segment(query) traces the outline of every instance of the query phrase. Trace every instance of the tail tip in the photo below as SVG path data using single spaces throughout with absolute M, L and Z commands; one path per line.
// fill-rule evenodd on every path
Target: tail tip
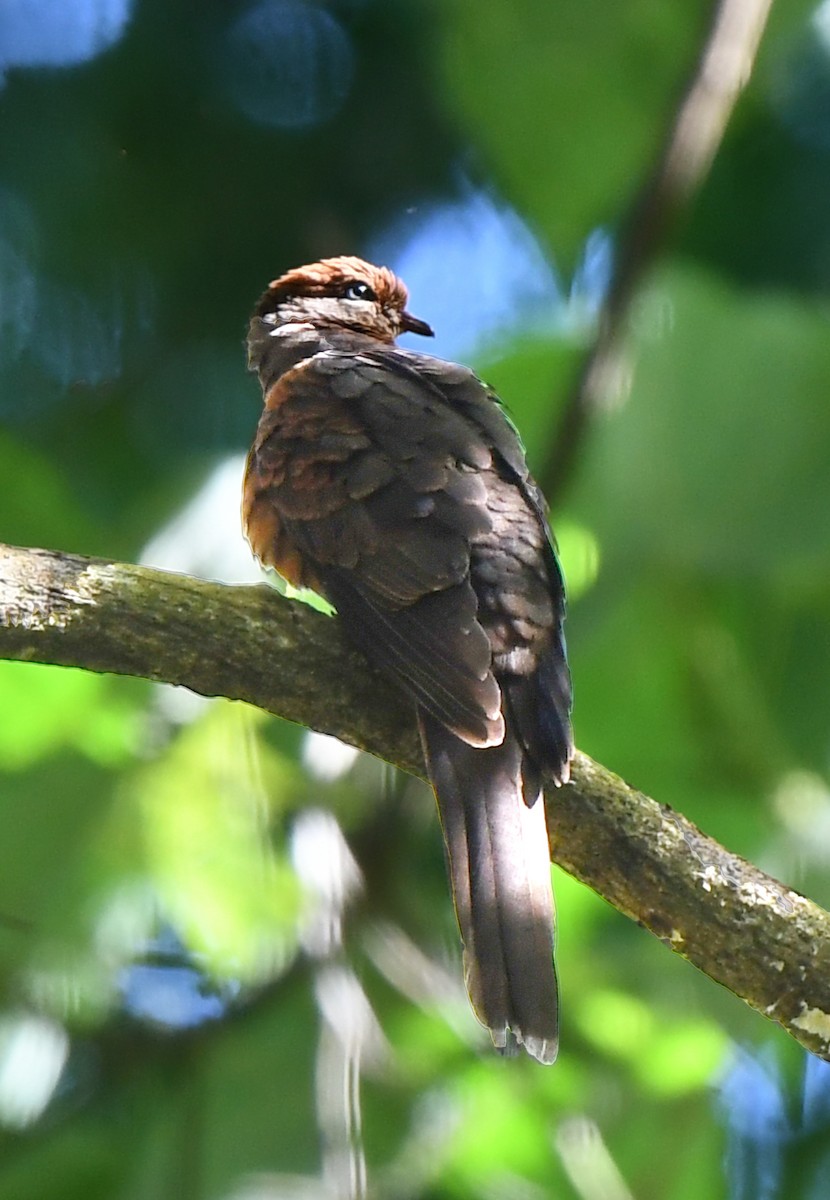
M 557 1059 L 559 1046 L 558 1033 L 554 1032 L 553 1036 L 533 1035 L 525 1035 L 519 1030 L 504 1027 L 496 1029 L 490 1028 L 490 1034 L 495 1047 L 504 1057 L 515 1057 L 521 1049 L 542 1065 L 552 1065 Z
M 571 771 L 574 755 L 574 748 L 572 744 L 567 747 L 566 752 L 562 755 L 557 769 L 551 772 L 549 778 L 553 785 L 557 787 L 563 786 L 569 783 L 571 779 Z
M 559 1048 L 558 1037 L 549 1038 L 545 1037 L 528 1036 L 521 1039 L 522 1044 L 527 1053 L 542 1065 L 552 1065 L 556 1060 Z

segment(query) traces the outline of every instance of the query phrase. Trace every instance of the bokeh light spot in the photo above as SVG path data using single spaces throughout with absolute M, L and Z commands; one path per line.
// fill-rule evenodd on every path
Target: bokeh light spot
M 52 1095 L 68 1056 L 69 1040 L 63 1027 L 46 1018 L 29 1014 L 17 1016 L 5 1016 L 0 1023 L 0 1123 L 12 1127 L 23 1128 L 37 1119 L 44 1110 Z
M 774 63 L 770 76 L 770 98 L 773 109 L 790 134 L 803 144 L 824 152 L 830 150 L 830 0 L 824 0 L 818 6 L 786 52 Z
M 73 0 L 72 4 L 61 0 L 4 0 L 0 7 L 0 86 L 7 68 L 17 66 L 67 66 L 87 61 L 111 46 L 121 37 L 130 16 L 133 0 Z
M 436 335 L 427 347 L 421 338 L 406 334 L 402 344 L 449 359 L 465 360 L 486 348 L 489 353 L 518 335 L 538 334 L 582 337 L 592 326 L 610 278 L 611 244 L 607 235 L 598 229 L 587 238 L 583 256 L 567 288 L 531 230 L 514 210 L 484 191 L 465 187 L 465 195 L 455 203 L 428 206 L 422 214 L 396 221 L 373 241 L 366 257 L 392 267 L 405 281 L 410 291 L 412 312 L 428 320 Z
M 230 98 L 239 111 L 255 123 L 287 129 L 306 129 L 330 119 L 339 110 L 349 91 L 354 73 L 353 51 L 348 35 L 334 18 L 322 8 L 292 0 L 266 1 L 248 10 L 229 30 L 226 50 L 225 79 Z

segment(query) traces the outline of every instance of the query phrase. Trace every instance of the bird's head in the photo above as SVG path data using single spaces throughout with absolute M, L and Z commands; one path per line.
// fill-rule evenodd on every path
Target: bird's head
M 390 344 L 400 333 L 411 332 L 431 337 L 434 333 L 428 325 L 406 311 L 408 293 L 404 284 L 388 268 L 375 266 L 356 257 L 342 256 L 292 269 L 271 283 L 257 305 L 254 316 L 275 327 L 292 324 L 343 329 L 365 334 Z

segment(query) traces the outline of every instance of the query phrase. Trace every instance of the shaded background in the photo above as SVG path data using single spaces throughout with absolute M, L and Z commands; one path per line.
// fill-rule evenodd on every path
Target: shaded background
M 827 1196 L 829 1077 L 780 1033 L 557 870 L 564 1046 L 555 1069 L 496 1059 L 467 1009 L 433 803 L 427 790 L 341 748 L 249 709 L 135 681 L 0 662 L 0 1200 L 321 1196 L 359 1193 L 362 1172 L 380 1195 L 667 1200 Z M 258 386 L 244 371 L 243 333 L 255 299 L 275 273 L 331 253 L 356 253 L 388 263 L 410 283 L 411 309 L 436 327 L 435 353 L 471 362 L 505 397 L 537 470 L 550 460 L 557 422 L 591 342 L 629 206 L 649 172 L 708 25 L 708 3 L 492 0 L 472 5 L 380 0 L 219 2 L 175 6 L 164 0 L 6 0 L 0 10 L 0 533 L 5 541 L 143 561 L 234 582 L 258 579 L 237 526 L 242 457 L 258 420 Z M 830 694 L 830 7 L 781 0 L 713 170 L 636 299 L 626 346 L 626 378 L 586 431 L 553 515 L 572 596 L 568 626 L 579 747 L 820 903 L 830 904 L 828 758 Z

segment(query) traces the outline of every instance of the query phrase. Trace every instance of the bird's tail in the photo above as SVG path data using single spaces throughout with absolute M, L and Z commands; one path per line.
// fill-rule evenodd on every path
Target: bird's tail
M 509 730 L 502 744 L 484 749 L 471 747 L 421 710 L 419 721 L 428 770 L 435 791 L 446 844 L 454 902 L 464 946 L 467 989 L 476 1015 L 489 1029 L 496 1047 L 509 1048 L 517 1042 L 542 1063 L 553 1063 L 558 1049 L 558 993 L 553 959 L 554 907 L 544 806 L 540 796 L 523 797 L 523 750 Z

